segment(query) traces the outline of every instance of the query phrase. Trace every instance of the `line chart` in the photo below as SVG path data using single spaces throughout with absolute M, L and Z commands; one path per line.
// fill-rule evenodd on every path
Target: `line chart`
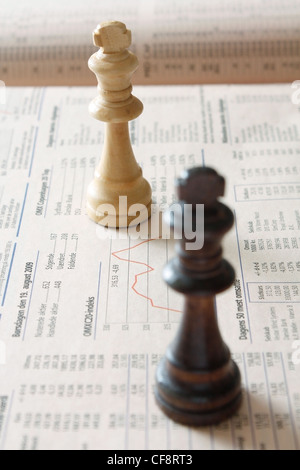
M 182 313 L 181 310 L 174 309 L 167 306 L 163 306 L 155 304 L 153 298 L 142 293 L 138 289 L 138 285 L 139 277 L 146 275 L 151 272 L 156 270 L 153 267 L 146 263 L 139 261 L 133 260 L 130 258 L 123 258 L 118 255 L 124 252 L 132 251 L 138 247 L 146 243 L 149 243 L 158 239 L 149 239 L 141 242 L 131 247 L 126 248 L 118 251 L 112 252 L 112 256 L 113 256 L 121 261 L 125 261 L 126 262 L 131 263 L 142 266 L 148 268 L 144 271 L 134 275 L 134 282 L 130 288 L 139 296 L 149 301 L 152 307 L 158 309 L 166 310 L 170 312 Z
M 145 240 L 115 239 L 110 244 L 106 302 L 105 313 L 105 324 L 120 324 L 124 325 L 135 324 L 164 324 L 179 323 L 182 311 L 182 296 L 168 287 L 162 279 L 163 266 L 169 261 L 169 253 L 173 252 L 172 241 L 158 238 L 150 238 Z

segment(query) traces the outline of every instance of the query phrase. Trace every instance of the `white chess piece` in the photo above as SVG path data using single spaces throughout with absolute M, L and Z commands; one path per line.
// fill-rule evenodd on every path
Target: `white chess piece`
M 115 227 L 127 227 L 137 216 L 128 214 L 128 208 L 135 204 L 142 204 L 144 208 L 139 215 L 139 222 L 149 218 L 151 205 L 151 189 L 149 184 L 143 177 L 141 167 L 137 164 L 131 145 L 128 127 L 128 122 L 138 117 L 143 112 L 143 104 L 132 93 L 131 77 L 138 66 L 138 61 L 135 55 L 126 49 L 131 45 L 131 33 L 122 22 L 113 21 L 104 23 L 98 26 L 94 33 L 94 44 L 100 47 L 99 51 L 92 55 L 89 61 L 89 68 L 96 74 L 98 81 L 98 96 L 90 103 L 89 112 L 95 119 L 106 122 L 105 142 L 99 166 L 96 170 L 94 179 L 89 186 L 87 198 L 87 209 L 89 217 L 99 224 Z M 127 196 L 127 205 L 120 207 L 119 202 L 120 196 Z

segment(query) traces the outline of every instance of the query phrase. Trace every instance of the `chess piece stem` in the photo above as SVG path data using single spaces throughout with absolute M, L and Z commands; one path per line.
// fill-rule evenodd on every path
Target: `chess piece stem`
M 137 57 L 131 52 L 127 50 L 131 43 L 131 34 L 123 23 L 114 21 L 100 24 L 94 33 L 94 44 L 100 47 L 99 51 L 92 55 L 89 61 L 89 67 L 96 74 L 98 81 L 98 96 L 90 103 L 89 110 L 92 117 L 106 123 L 106 129 L 104 145 L 100 163 L 95 173 L 95 177 L 89 186 L 87 200 L 87 209 L 89 217 L 97 223 L 107 225 L 111 227 L 126 227 L 135 219 L 135 215 L 128 215 L 128 209 L 135 204 L 143 205 L 144 209 L 139 216 L 139 222 L 148 218 L 150 214 L 151 200 L 151 189 L 149 183 L 143 178 L 142 171 L 135 159 L 131 144 L 128 127 L 128 122 L 136 118 L 142 113 L 143 107 L 142 102 L 132 95 L 131 77 L 138 65 Z M 119 199 L 122 195 L 127 197 L 127 208 L 119 205 Z
M 141 173 L 141 168 L 137 165 L 131 145 L 127 123 L 106 123 L 106 128 L 104 145 L 102 157 L 96 173 L 97 177 L 101 177 L 105 180 L 111 181 L 115 183 L 129 182 L 138 179 Z
M 214 170 L 207 168 L 199 168 L 188 171 L 178 183 L 178 192 L 181 202 L 191 204 L 194 217 L 196 204 L 205 203 L 204 222 L 205 223 L 203 248 L 199 250 L 186 250 L 187 239 L 183 236 L 177 247 L 178 257 L 170 261 L 164 271 L 164 279 L 170 287 L 185 295 L 184 313 L 177 335 L 157 369 L 155 394 L 158 405 L 172 419 L 182 424 L 197 426 L 215 424 L 227 418 L 237 410 L 241 401 L 241 389 L 239 368 L 231 358 L 230 351 L 223 341 L 218 326 L 215 302 L 215 295 L 229 287 L 234 279 L 234 271 L 229 263 L 222 258 L 221 239 L 233 224 L 233 215 L 229 208 L 217 201 L 217 197 L 223 195 L 225 181 Z M 176 218 L 181 217 L 178 213 L 174 215 L 173 225 L 176 225 Z

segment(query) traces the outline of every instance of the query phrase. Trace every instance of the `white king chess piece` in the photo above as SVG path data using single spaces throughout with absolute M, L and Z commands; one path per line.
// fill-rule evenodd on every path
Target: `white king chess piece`
M 89 68 L 96 74 L 98 81 L 98 96 L 90 103 L 89 110 L 91 116 L 106 123 L 104 147 L 99 165 L 96 170 L 94 179 L 89 185 L 87 197 L 87 209 L 89 217 L 97 223 L 111 227 L 127 227 L 137 219 L 137 214 L 133 207 L 139 207 L 138 223 L 148 219 L 150 215 L 152 194 L 150 185 L 142 175 L 142 170 L 134 156 L 129 135 L 128 122 L 138 117 L 143 112 L 143 103 L 132 95 L 131 77 L 138 66 L 138 59 L 132 52 L 127 50 L 131 43 L 131 33 L 122 22 L 113 21 L 100 24 L 94 32 L 94 44 L 100 47 L 99 51 L 92 55 L 88 62 Z M 120 198 L 127 199 L 127 204 L 119 204 Z

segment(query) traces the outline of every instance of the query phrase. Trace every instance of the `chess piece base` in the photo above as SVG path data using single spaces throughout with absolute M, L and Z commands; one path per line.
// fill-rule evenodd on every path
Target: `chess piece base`
M 214 296 L 191 295 L 186 297 L 184 312 L 177 335 L 157 368 L 155 393 L 157 402 L 163 411 L 172 419 L 182 424 L 197 426 L 215 424 L 227 418 L 236 411 L 241 401 L 241 381 L 239 369 L 231 357 L 229 349 L 223 341 L 218 326 Z
M 143 176 L 141 167 L 136 162 L 131 146 L 128 127 L 128 122 L 124 123 L 107 123 L 106 128 L 105 141 L 100 163 L 95 173 L 95 177 L 88 187 L 87 196 L 87 208 L 88 216 L 94 221 L 99 224 L 113 228 L 120 227 L 126 227 L 138 217 L 137 224 L 141 223 L 149 218 L 151 209 L 152 195 L 150 184 Z M 126 201 L 122 200 L 126 197 Z
M 240 385 L 240 374 L 237 365 L 230 359 L 228 363 L 220 369 L 213 372 L 203 373 L 187 371 L 175 367 L 164 357 L 157 369 L 155 396 L 157 404 L 168 417 L 177 422 L 184 425 L 195 426 L 204 426 L 216 424 L 226 419 L 236 412 L 241 404 L 242 396 Z

